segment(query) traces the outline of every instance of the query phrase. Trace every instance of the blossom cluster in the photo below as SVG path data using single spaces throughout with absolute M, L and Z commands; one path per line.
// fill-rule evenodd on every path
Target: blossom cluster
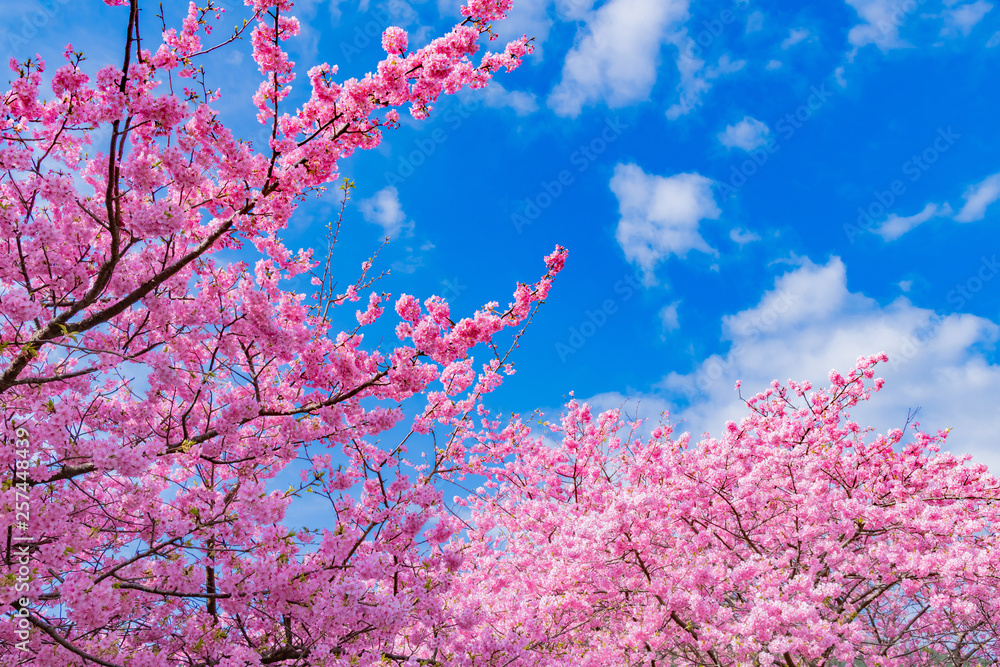
M 851 420 L 847 411 L 883 386 L 873 369 L 886 355 L 863 357 L 846 377 L 831 371 L 829 388 L 812 391 L 808 383 L 777 384 L 745 400 L 749 412 L 740 423 L 729 422 L 721 438 L 692 443 L 687 432 L 675 437 L 670 425 L 660 425 L 646 436 L 617 409 L 594 415 L 589 406 L 571 400 L 561 418 L 542 436 L 518 421 L 484 439 L 484 488 L 461 502 L 471 509 L 470 530 L 452 543 L 466 560 L 454 594 L 455 614 L 464 626 L 451 648 L 458 655 L 497 655 L 495 664 L 570 665 L 678 664 L 697 665 L 817 665 L 856 664 L 909 667 L 937 664 L 995 664 L 1000 657 L 1000 534 L 1000 481 L 983 466 L 941 451 L 948 433 L 914 432 L 908 443 L 901 428 L 876 437 Z
M 507 357 L 564 263 L 565 251 L 557 248 L 538 283 L 519 285 L 506 309 L 492 301 L 469 317 L 455 316 L 442 298 L 397 297 L 399 344 L 384 347 L 364 337 L 392 312 L 391 296 L 373 291 L 369 261 L 339 294 L 311 250 L 292 251 L 279 238 L 305 195 L 338 180 L 339 160 L 379 144 L 383 131 L 397 126 L 401 107 L 424 119 L 441 95 L 487 85 L 498 68 L 514 69 L 531 47 L 525 38 L 473 64 L 488 23 L 510 9 L 510 0 L 479 1 L 452 30 L 412 52 L 401 28 L 386 30 L 387 56 L 365 78 L 336 81 L 337 65 L 319 64 L 308 69 L 309 98 L 299 109 L 286 109 L 297 70 L 284 45 L 301 31 L 288 0 L 248 0 L 249 20 L 228 39 L 212 39 L 223 11 L 214 0 L 190 5 L 180 25 L 139 40 L 140 0 L 104 0 L 121 8 L 125 49 L 121 63 L 88 70 L 71 45 L 54 73 L 40 60 L 13 61 L 0 119 L 0 437 L 5 444 L 27 423 L 37 444 L 24 485 L 33 509 L 25 567 L 31 570 L 30 637 L 23 646 L 8 621 L 0 621 L 0 663 L 58 666 L 93 664 L 156 667 L 281 664 L 368 665 L 401 660 L 437 641 L 448 583 L 460 561 L 443 546 L 458 526 L 442 505 L 439 483 L 465 466 L 461 442 L 486 411 L 481 398 L 496 387 Z M 241 140 L 220 119 L 203 56 L 248 33 L 261 80 L 252 101 L 269 138 L 264 146 Z M 290 529 L 283 520 L 290 502 L 307 494 L 325 502 L 328 528 Z M 415 438 L 387 447 L 384 434 L 394 427 L 451 439 L 424 459 L 408 452 Z M 305 295 L 289 288 L 293 278 L 312 275 L 317 292 Z M 401 405 L 419 395 L 430 397 L 426 408 L 406 416 Z M 279 491 L 274 478 L 294 470 L 302 484 Z M 0 492 L 4 515 L 18 499 L 6 485 Z M 13 469 L 14 449 L 0 447 L 0 467 Z M 474 363 L 475 348 L 489 348 L 490 359 Z M 506 332 L 514 338 L 506 354 L 501 350 Z M 234 262 L 219 253 L 242 248 Z M 10 581 L 0 588 L 16 601 Z

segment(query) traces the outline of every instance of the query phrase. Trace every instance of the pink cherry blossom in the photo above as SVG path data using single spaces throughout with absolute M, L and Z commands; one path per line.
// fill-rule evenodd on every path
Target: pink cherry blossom
M 473 509 L 468 531 L 449 545 L 465 557 L 453 589 L 455 612 L 462 621 L 449 646 L 455 654 L 492 656 L 490 664 L 561 665 L 687 664 L 692 665 L 830 665 L 855 663 L 900 667 L 935 664 L 994 664 L 1000 657 L 999 571 L 1000 482 L 982 466 L 940 451 L 947 434 L 914 432 L 909 443 L 901 429 L 873 437 L 850 420 L 847 408 L 869 399 L 873 368 L 885 355 L 862 357 L 846 377 L 831 372 L 831 386 L 807 394 L 778 385 L 745 401 L 750 413 L 739 423 L 729 422 L 722 437 L 692 444 L 686 433 L 674 439 L 670 425 L 657 426 L 647 439 L 615 409 L 595 416 L 587 405 L 571 400 L 559 423 L 549 428 L 561 441 L 546 441 L 517 419 L 503 430 L 481 433 L 483 474 L 494 490 L 481 489 L 460 503 Z
M 0 466 L 16 475 L 0 492 L 4 518 L 26 501 L 31 516 L 4 549 L 5 613 L 0 621 L 0 664 L 58 667 L 98 664 L 143 667 L 422 664 L 444 644 L 451 618 L 448 588 L 464 558 L 445 544 L 460 527 L 442 502 L 443 485 L 470 470 L 466 440 L 489 411 L 481 404 L 562 265 L 548 260 L 538 282 L 519 286 L 509 307 L 491 301 L 474 313 L 453 313 L 444 299 L 402 296 L 395 301 L 402 340 L 394 346 L 371 333 L 393 298 L 375 289 L 373 259 L 349 276 L 326 271 L 311 250 L 288 249 L 280 238 L 305 193 L 339 180 L 340 160 L 375 146 L 399 124 L 399 109 L 427 118 L 441 95 L 488 84 L 497 68 L 472 62 L 492 22 L 510 9 L 510 2 L 479 2 L 469 20 L 411 52 L 403 30 L 386 30 L 387 57 L 361 79 L 336 80 L 337 65 L 308 66 L 307 101 L 297 110 L 286 105 L 298 71 L 285 45 L 301 31 L 288 0 L 251 0 L 251 21 L 218 40 L 221 6 L 190 3 L 181 24 L 138 39 L 139 16 L 153 17 L 157 9 L 135 0 L 104 0 L 118 11 L 125 56 L 87 76 L 80 66 L 82 55 L 69 46 L 46 91 L 44 61 L 14 61 L 0 121 L 0 407 Z M 222 123 L 214 104 L 222 93 L 193 85 L 205 55 L 241 37 L 248 37 L 261 78 L 252 99 L 266 142 L 245 143 Z M 293 499 L 309 497 L 325 507 L 324 528 L 290 529 L 284 515 Z M 289 281 L 307 273 L 313 294 L 295 293 Z M 391 445 L 385 433 L 398 425 L 408 433 Z M 239 249 L 239 261 L 224 260 L 219 251 Z M 274 480 L 295 468 L 290 488 Z M 420 457 L 419 436 L 424 433 L 430 456 Z M 526 39 L 512 53 L 531 50 Z

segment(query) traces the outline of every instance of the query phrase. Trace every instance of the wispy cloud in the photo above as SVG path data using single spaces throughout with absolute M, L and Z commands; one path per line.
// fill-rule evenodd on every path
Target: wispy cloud
M 680 95 L 678 102 L 668 108 L 666 114 L 669 120 L 673 120 L 692 111 L 701 103 L 701 98 L 711 87 L 710 81 L 717 79 L 724 75 L 740 71 L 746 64 L 745 60 L 733 61 L 728 54 L 721 55 L 715 66 L 705 67 L 704 61 L 691 56 L 696 43 L 684 35 L 681 39 L 681 55 L 678 60 L 680 79 L 677 89 Z
M 909 217 L 892 214 L 877 228 L 873 231 L 887 241 L 891 241 L 899 238 L 912 229 L 934 217 L 949 215 L 953 212 L 950 206 L 946 203 L 942 205 L 929 203 L 918 213 Z
M 804 28 L 794 28 L 790 30 L 789 36 L 782 41 L 781 46 L 783 50 L 788 49 L 806 39 L 811 35 L 810 31 Z
M 978 24 L 993 7 L 991 3 L 981 0 L 960 5 L 956 7 L 945 9 L 943 13 L 944 25 L 941 31 L 941 36 L 954 36 L 958 35 L 965 36 L 969 35 L 974 26 Z M 945 3 L 953 6 L 954 1 Z
M 970 187 L 963 196 L 965 203 L 954 219 L 959 222 L 970 222 L 984 218 L 988 207 L 1000 198 L 1000 173 L 997 173 Z
M 753 232 L 739 228 L 735 228 L 730 231 L 730 239 L 742 247 L 744 245 L 760 240 L 761 237 L 757 234 Z

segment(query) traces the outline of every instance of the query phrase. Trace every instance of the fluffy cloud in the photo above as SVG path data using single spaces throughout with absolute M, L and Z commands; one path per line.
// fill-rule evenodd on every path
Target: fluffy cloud
M 719 141 L 728 148 L 740 148 L 746 151 L 750 151 L 766 143 L 770 130 L 766 124 L 749 116 L 746 116 L 736 124 L 727 126 L 724 132 L 718 134 Z
M 617 392 L 605 392 L 586 400 L 603 409 L 629 404 L 639 416 L 656 420 L 662 411 L 670 411 L 670 421 L 697 437 L 706 432 L 719 437 L 727 420 L 739 421 L 747 410 L 733 386 L 742 379 L 744 396 L 765 389 L 772 380 L 810 380 L 814 387 L 826 386 L 830 369 L 846 372 L 859 356 L 885 351 L 891 360 L 876 369 L 887 385 L 869 403 L 855 407 L 850 416 L 864 426 L 873 426 L 880 432 L 904 426 L 909 409 L 921 408 L 917 420 L 927 432 L 952 427 L 947 449 L 957 453 L 969 453 L 996 472 L 1000 469 L 1000 445 L 995 434 L 1000 431 L 1000 412 L 996 408 L 996 396 L 1000 394 L 1000 368 L 982 353 L 1000 338 L 1000 326 L 987 319 L 965 314 L 954 314 L 942 317 L 901 297 L 884 307 L 868 297 L 847 290 L 845 265 L 837 257 L 822 266 L 807 262 L 779 278 L 756 306 L 723 318 L 723 338 L 731 344 L 729 353 L 704 358 L 690 373 L 669 373 L 650 394 L 630 392 L 630 399 Z M 996 269 L 996 257 L 984 259 Z
M 672 30 L 688 18 L 688 0 L 611 0 L 593 12 L 589 13 L 575 45 L 566 57 L 560 82 L 553 90 L 547 103 L 558 115 L 576 117 L 585 105 L 604 100 L 612 109 L 647 100 L 657 77 L 661 50 Z
M 388 186 L 376 192 L 373 197 L 360 201 L 359 207 L 363 217 L 367 222 L 373 223 L 382 227 L 385 235 L 394 238 L 412 235 L 413 223 L 408 221 L 400 203 L 397 189 L 393 186 Z
M 538 106 L 535 94 L 518 91 L 509 91 L 497 82 L 493 80 L 487 88 L 481 89 L 483 102 L 486 106 L 494 108 L 510 108 L 519 116 L 529 115 L 537 110 Z
M 884 307 L 866 296 L 847 290 L 845 265 L 836 257 L 825 265 L 805 264 L 779 278 L 756 306 L 723 319 L 723 338 L 732 343 L 728 354 L 709 356 L 687 374 L 671 373 L 660 383 L 661 398 L 688 405 L 678 414 L 692 431 L 719 434 L 726 420 L 739 418 L 746 410 L 732 386 L 740 378 L 747 392 L 760 391 L 774 379 L 810 380 L 817 387 L 825 385 L 828 372 L 834 368 L 842 372 L 850 368 L 858 356 L 885 351 L 890 363 L 880 365 L 878 373 L 888 384 L 869 404 L 856 408 L 853 415 L 862 425 L 872 425 L 881 431 L 902 426 L 908 409 L 921 407 L 919 420 L 928 431 L 954 427 L 950 443 L 955 452 L 969 452 L 996 470 L 1000 467 L 1000 448 L 995 435 L 1000 429 L 1000 416 L 995 402 L 1000 390 L 1000 366 L 990 363 L 981 350 L 997 342 L 1000 327 L 990 320 L 966 314 L 940 316 L 901 297 Z
M 543 55 L 543 45 L 547 40 L 553 23 L 546 13 L 551 0 L 517 0 L 507 18 L 497 23 L 495 28 L 499 33 L 505 42 L 525 35 L 533 36 L 535 49 L 533 57 L 541 59 Z M 450 9 L 454 9 L 465 3 L 449 2 Z
M 964 195 L 965 203 L 954 219 L 959 222 L 969 222 L 982 219 L 985 215 L 987 208 L 1000 198 L 1000 173 L 989 176 L 979 183 L 970 187 Z
M 651 285 L 656 283 L 654 272 L 656 265 L 671 254 L 683 257 L 691 250 L 714 253 L 699 233 L 699 222 L 704 219 L 717 219 L 721 212 L 714 199 L 711 180 L 696 173 L 684 173 L 666 177 L 648 174 L 635 164 L 617 164 L 610 186 L 619 201 L 620 220 L 615 235 L 627 259 L 643 269 L 645 284 Z
M 659 314 L 662 328 L 665 333 L 674 331 L 680 328 L 678 311 L 679 301 L 676 301 L 662 308 Z
M 560 81 L 549 96 L 548 104 L 558 115 L 576 117 L 586 105 L 601 102 L 612 108 L 619 108 L 646 100 L 656 82 L 663 46 L 673 44 L 678 50 L 677 64 L 679 100 L 668 108 L 667 117 L 673 120 L 689 112 L 699 104 L 703 94 L 711 88 L 711 80 L 742 69 L 747 63 L 743 60 L 733 60 L 725 53 L 710 67 L 697 56 L 701 49 L 682 26 L 688 17 L 689 0 L 610 0 L 594 11 L 589 10 L 594 0 L 557 0 L 556 9 L 562 19 L 569 20 L 584 20 L 574 47 L 566 57 Z
M 908 46 L 899 36 L 899 27 L 906 21 L 909 14 L 919 5 L 915 2 L 901 3 L 896 0 L 846 0 L 848 5 L 854 8 L 864 23 L 852 27 L 848 34 L 848 39 L 854 48 L 854 52 L 866 45 L 873 44 L 883 51 Z

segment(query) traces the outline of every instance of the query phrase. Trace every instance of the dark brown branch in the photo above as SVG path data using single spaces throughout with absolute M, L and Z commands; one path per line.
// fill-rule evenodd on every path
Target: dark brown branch
M 53 640 L 64 648 L 85 660 L 93 662 L 104 667 L 125 667 L 116 663 L 110 662 L 89 654 L 76 646 L 60 635 L 56 629 L 42 619 L 29 612 L 28 617 L 29 622 L 51 637 Z

